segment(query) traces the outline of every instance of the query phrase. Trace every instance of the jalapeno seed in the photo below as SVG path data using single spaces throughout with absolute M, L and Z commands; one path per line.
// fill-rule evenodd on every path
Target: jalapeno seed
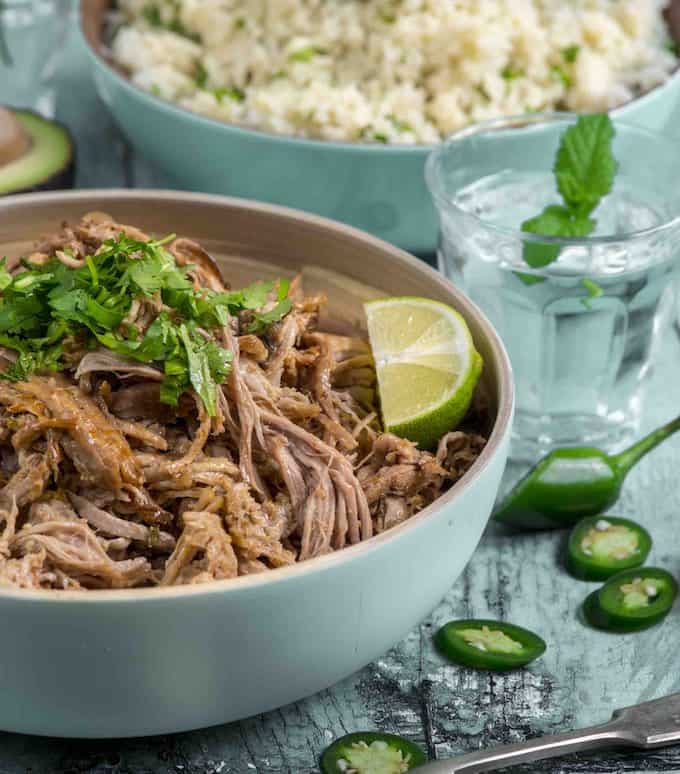
M 321 758 L 321 769 L 324 774 L 401 774 L 427 762 L 427 756 L 418 746 L 403 738 L 395 735 L 375 732 L 357 732 L 339 738 L 324 751 Z
M 575 526 L 570 536 L 567 551 L 567 567 L 572 575 L 583 580 L 605 580 L 623 570 L 641 566 L 648 556 L 652 543 L 649 533 L 641 526 L 630 520 L 612 516 L 597 516 L 584 519 Z

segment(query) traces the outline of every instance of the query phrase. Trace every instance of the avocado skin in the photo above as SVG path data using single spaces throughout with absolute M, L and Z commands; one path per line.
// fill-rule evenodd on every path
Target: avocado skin
M 8 107 L 18 116 L 29 115 L 40 121 L 56 125 L 63 131 L 68 141 L 69 156 L 65 165 L 40 183 L 23 188 L 17 189 L 4 193 L 0 193 L 0 197 L 25 193 L 65 189 L 69 189 L 74 187 L 76 168 L 75 144 L 70 130 L 62 123 L 53 119 L 48 119 L 35 111 L 29 109 Z

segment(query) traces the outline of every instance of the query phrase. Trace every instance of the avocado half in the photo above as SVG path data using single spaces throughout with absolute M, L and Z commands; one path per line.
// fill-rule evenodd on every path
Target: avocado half
M 73 186 L 75 169 L 74 146 L 69 132 L 64 126 L 27 110 L 16 110 L 0 107 L 0 195 L 33 191 L 69 188 Z

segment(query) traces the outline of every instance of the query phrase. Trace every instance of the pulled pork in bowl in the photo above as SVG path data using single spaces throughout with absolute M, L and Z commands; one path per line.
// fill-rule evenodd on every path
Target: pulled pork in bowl
M 0 332 L 4 368 L 0 382 L 0 466 L 5 485 L 0 490 L 0 582 L 25 588 L 90 589 L 183 584 L 226 579 L 286 566 L 355 544 L 396 525 L 428 505 L 465 473 L 484 447 L 484 417 L 473 412 L 464 428 L 443 435 L 434 454 L 380 429 L 374 365 L 367 337 L 350 325 L 344 335 L 320 330 L 319 321 L 326 302 L 324 295 L 304 296 L 302 276 L 230 290 L 211 256 L 194 240 L 173 237 L 165 243 L 101 213 L 92 213 L 41 242 L 3 280 Z
M 0 664 L 6 664 L 0 695 L 0 730 L 71 737 L 117 737 L 176 732 L 241 719 L 324 689 L 384 653 L 433 608 L 464 569 L 488 520 L 507 456 L 513 397 L 509 362 L 496 332 L 472 303 L 432 269 L 396 248 L 346 226 L 283 208 L 207 195 L 154 191 L 87 191 L 7 197 L 0 202 L 0 254 L 8 257 L 0 276 L 3 377 L 0 381 L 0 553 L 2 557 Z M 406 293 L 442 302 L 461 313 L 484 363 L 476 401 L 460 428 L 427 453 L 379 429 L 375 377 L 363 314 L 364 301 Z

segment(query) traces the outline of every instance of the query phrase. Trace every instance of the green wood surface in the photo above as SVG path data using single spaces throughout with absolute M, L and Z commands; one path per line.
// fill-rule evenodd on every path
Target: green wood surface
M 607 720 L 613 709 L 680 690 L 680 610 L 675 610 L 663 625 L 640 634 L 620 636 L 589 630 L 578 619 L 579 604 L 594 585 L 572 580 L 561 566 L 565 535 L 559 533 L 512 536 L 491 525 L 464 574 L 431 616 L 382 658 L 330 690 L 266 715 L 204 731 L 147 739 L 112 741 L 72 741 L 41 739 L 0 733 L 0 774 L 42 773 L 189 774 L 244 774 L 260 772 L 303 774 L 316 771 L 319 752 L 338 735 L 362 729 L 379 729 L 400 734 L 422 745 L 436 759 L 475 749 Z M 56 86 L 56 116 L 71 128 L 78 143 L 78 187 L 164 186 L 164 178 L 135 156 L 98 100 L 81 52 L 71 33 Z M 503 618 L 539 632 L 549 645 L 545 656 L 525 670 L 505 675 L 489 675 L 447 665 L 432 648 L 432 632 L 451 617 Z M 678 495 L 680 436 L 668 442 L 631 473 L 615 512 L 642 522 L 656 541 L 649 561 L 680 575 L 680 505 Z M 580 756 L 521 768 L 528 772 L 680 772 L 680 747 L 642 755 L 619 753 Z M 669 326 L 650 381 L 645 429 L 670 418 L 679 410 L 680 346 L 676 329 Z M 517 468 L 507 470 L 505 487 L 519 474 Z M 5 73 L 0 67 L 0 104 Z

